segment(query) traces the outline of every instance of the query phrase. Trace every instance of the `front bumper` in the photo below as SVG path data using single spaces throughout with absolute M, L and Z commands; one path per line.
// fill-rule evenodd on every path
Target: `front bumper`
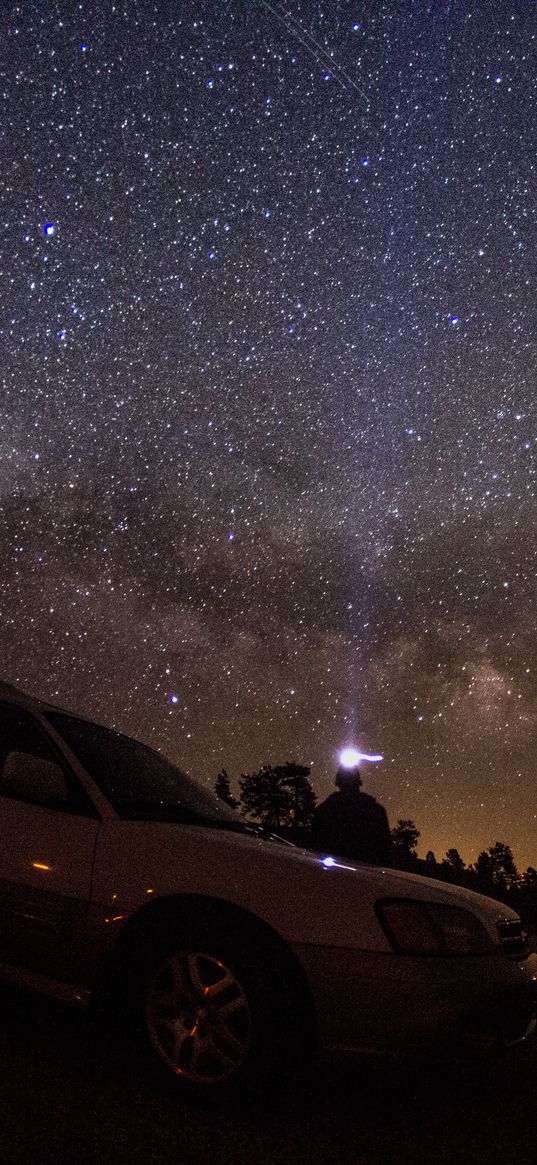
M 424 1055 L 461 1051 L 470 1055 L 510 1046 L 531 1038 L 536 1029 L 537 999 L 537 953 L 519 961 L 511 961 L 500 953 L 490 956 L 451 958 L 428 958 L 300 945 L 295 952 L 304 969 L 309 984 L 317 1021 L 318 1048 L 321 1054 Z

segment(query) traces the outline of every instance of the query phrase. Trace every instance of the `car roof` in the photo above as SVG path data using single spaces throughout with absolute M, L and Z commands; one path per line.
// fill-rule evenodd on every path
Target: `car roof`
M 27 693 L 6 682 L 0 680 L 0 701 L 16 701 L 20 706 L 37 711 L 40 710 L 50 710 L 54 709 L 59 710 L 56 706 Z
M 92 724 L 109 732 L 114 732 L 138 743 L 144 743 L 125 733 L 121 733 L 116 729 L 93 719 L 83 714 L 77 713 L 58 704 L 54 704 L 27 693 L 6 682 L 0 680 L 0 701 L 15 702 L 22 708 L 35 713 L 43 713 L 56 712 L 88 724 Z M 152 749 L 147 743 L 145 747 Z

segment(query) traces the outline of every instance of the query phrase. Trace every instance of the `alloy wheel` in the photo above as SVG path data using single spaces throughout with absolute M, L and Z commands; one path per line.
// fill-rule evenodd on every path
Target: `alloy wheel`
M 215 957 L 194 951 L 174 952 L 160 963 L 149 984 L 145 1004 L 145 1022 L 150 1039 L 159 1056 L 174 1073 L 195 1084 L 218 1084 L 229 1080 L 247 1059 L 251 1044 L 251 1017 L 249 1004 L 243 988 L 236 976 L 226 965 Z

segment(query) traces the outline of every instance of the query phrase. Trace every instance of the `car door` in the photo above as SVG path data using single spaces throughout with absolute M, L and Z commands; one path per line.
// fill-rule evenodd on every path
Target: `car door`
M 67 764 L 36 719 L 17 705 L 0 703 L 0 962 L 31 971 L 65 982 L 75 982 L 83 962 L 85 926 L 90 896 L 93 863 L 99 824 L 97 812 Z

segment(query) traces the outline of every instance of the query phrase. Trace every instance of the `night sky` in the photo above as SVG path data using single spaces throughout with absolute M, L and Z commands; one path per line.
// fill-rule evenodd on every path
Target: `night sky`
M 232 780 L 269 762 L 308 763 L 318 796 L 330 793 L 340 747 L 353 743 L 386 759 L 364 770 L 365 788 L 384 801 L 391 821 L 412 816 L 421 831 L 419 853 L 456 846 L 468 862 L 499 838 L 512 846 L 518 866 L 537 865 L 536 404 L 537 6 L 528 2 L 336 2 L 240 0 L 98 3 L 3 4 L 0 16 L 0 346 L 0 643 L 3 679 L 151 743 L 207 783 L 225 766 Z

